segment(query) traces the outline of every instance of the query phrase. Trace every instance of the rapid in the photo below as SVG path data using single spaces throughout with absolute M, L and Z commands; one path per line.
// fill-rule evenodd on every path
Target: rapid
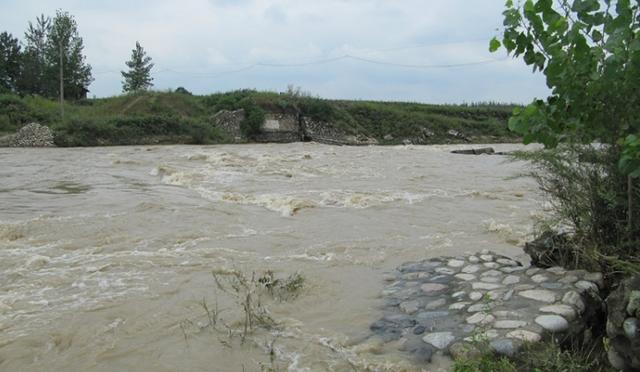
M 544 210 L 542 197 L 531 177 L 517 177 L 527 171 L 526 163 L 509 161 L 505 156 L 451 155 L 450 150 L 463 146 L 338 147 L 312 143 L 204 146 L 160 146 L 30 149 L 0 149 L 0 371 L 262 371 L 449 370 L 448 358 L 436 358 L 431 365 L 421 365 L 395 346 L 370 338 L 369 325 L 381 316 L 383 275 L 404 262 L 486 249 L 523 259 L 521 247 Z M 283 302 L 265 297 L 263 302 L 279 326 L 271 330 L 257 329 L 243 345 L 236 337 L 204 327 L 207 317 L 201 303 L 218 304 L 221 318 L 233 327 L 242 308 L 217 288 L 211 270 L 236 270 L 250 275 L 270 270 L 282 277 L 298 272 L 306 279 L 299 295 Z M 516 145 L 493 145 L 497 152 L 523 148 Z

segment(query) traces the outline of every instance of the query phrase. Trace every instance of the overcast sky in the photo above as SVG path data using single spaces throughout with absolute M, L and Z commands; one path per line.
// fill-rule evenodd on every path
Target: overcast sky
M 155 62 L 154 75 L 155 90 L 182 86 L 195 93 L 201 94 L 245 88 L 284 91 L 290 83 L 308 92 L 327 98 L 394 100 L 445 103 L 492 101 L 524 103 L 547 94 L 543 76 L 533 73 L 523 62 L 509 58 L 503 53 L 488 53 L 488 42 L 502 23 L 503 0 L 164 0 L 145 1 L 131 0 L 60 0 L 56 1 L 0 0 L 0 31 L 6 30 L 21 39 L 28 24 L 40 14 L 54 15 L 56 8 L 62 8 L 76 17 L 88 61 L 92 65 L 95 80 L 90 87 L 90 94 L 100 97 L 119 94 L 122 88 L 120 71 L 138 40 Z

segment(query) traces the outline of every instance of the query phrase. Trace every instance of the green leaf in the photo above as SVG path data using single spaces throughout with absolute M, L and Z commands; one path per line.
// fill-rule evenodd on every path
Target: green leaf
M 599 0 L 574 0 L 572 8 L 573 11 L 578 13 L 587 12 L 592 12 L 597 10 L 600 9 L 600 5 L 598 1 Z
M 495 37 L 490 41 L 489 51 L 492 53 L 497 51 L 501 46 L 501 42 Z
M 553 1 L 551 0 L 538 0 L 536 3 L 534 8 L 536 12 L 541 13 L 546 12 L 552 9 Z
M 508 129 L 519 134 L 523 134 L 527 133 L 528 127 L 524 121 L 518 116 L 514 116 L 510 118 L 508 122 Z
M 524 5 L 524 11 L 527 12 L 535 12 L 535 6 L 532 0 L 527 0 Z

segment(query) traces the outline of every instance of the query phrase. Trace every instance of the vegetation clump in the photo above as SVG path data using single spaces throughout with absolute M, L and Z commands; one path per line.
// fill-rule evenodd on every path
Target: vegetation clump
M 534 163 L 534 175 L 553 203 L 558 221 L 568 227 L 573 236 L 571 247 L 576 250 L 577 266 L 597 267 L 610 274 L 625 272 L 640 272 L 637 247 L 640 242 L 640 190 L 637 183 L 640 172 L 640 121 L 635 110 L 640 104 L 640 25 L 638 2 L 626 0 L 608 1 L 586 0 L 560 1 L 556 4 L 550 0 L 527 0 L 521 5 L 509 0 L 504 15 L 505 28 L 502 40 L 493 39 L 490 48 L 496 51 L 502 44 L 514 57 L 522 56 L 527 64 L 544 73 L 551 95 L 545 100 L 536 100 L 523 109 L 517 108 L 509 122 L 510 129 L 524 136 L 524 143 L 540 142 L 548 149 L 526 157 Z
M 613 371 L 600 356 L 602 352 L 601 344 L 594 348 L 583 346 L 562 347 L 559 343 L 553 340 L 534 344 L 526 344 L 520 353 L 514 357 L 498 356 L 491 351 L 487 341 L 483 340 L 475 343 L 477 352 L 464 355 L 454 361 L 454 372 L 563 372 L 598 372 Z
M 297 272 L 285 278 L 278 278 L 273 271 L 268 270 L 258 276 L 255 272 L 248 276 L 238 270 L 213 270 L 212 274 L 217 288 L 223 294 L 230 296 L 232 300 L 242 311 L 242 318 L 239 322 L 240 331 L 225 322 L 220 316 L 222 311 L 218 308 L 217 301 L 215 307 L 210 308 L 205 299 L 202 300 L 202 306 L 207 316 L 207 322 L 206 327 L 226 333 L 231 338 L 239 336 L 242 344 L 246 341 L 247 337 L 258 328 L 269 330 L 278 327 L 278 323 L 271 315 L 263 301 L 265 296 L 280 301 L 287 301 L 295 299 L 300 293 L 304 286 L 304 277 Z
M 640 173 L 640 121 L 635 110 L 640 104 L 640 15 L 639 2 L 630 0 L 528 0 L 516 3 L 508 0 L 504 14 L 504 30 L 501 38 L 494 38 L 490 43 L 490 50 L 497 51 L 502 45 L 513 57 L 522 57 L 527 65 L 543 73 L 551 93 L 547 100 L 537 99 L 524 108 L 516 108 L 509 122 L 509 129 L 523 136 L 524 144 L 538 142 L 546 147 L 541 151 L 519 154 L 518 158 L 529 160 L 533 165 L 532 175 L 551 202 L 553 217 L 545 222 L 542 239 L 554 242 L 562 242 L 564 252 L 556 252 L 546 257 L 557 257 L 560 262 L 548 263 L 605 272 L 605 284 L 602 295 L 607 297 L 625 277 L 640 274 L 640 261 L 637 250 L 640 240 L 640 190 L 637 183 Z M 573 354 L 566 344 L 559 352 L 547 351 L 535 363 L 519 362 L 518 368 L 524 370 L 603 370 L 605 351 L 596 341 L 588 354 Z M 613 318 L 626 317 L 609 309 L 606 333 L 604 323 L 594 325 L 593 334 L 610 334 L 614 326 L 608 322 Z M 562 239 L 553 239 L 549 229 L 560 230 Z M 615 345 L 605 338 L 601 344 Z M 614 355 L 620 356 L 614 346 Z

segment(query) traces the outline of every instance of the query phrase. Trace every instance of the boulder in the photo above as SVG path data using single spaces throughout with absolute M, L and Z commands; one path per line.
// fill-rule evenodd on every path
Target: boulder
M 356 145 L 376 145 L 379 143 L 378 142 L 375 138 L 371 137 L 363 136 L 365 135 L 362 135 L 358 136 L 356 140 L 357 140 Z
M 470 141 L 465 135 L 458 131 L 452 129 L 447 132 L 447 134 L 451 137 L 462 140 L 468 142 Z
M 421 129 L 422 135 L 425 138 L 429 138 L 435 136 L 435 133 L 427 128 L 422 127 L 424 128 Z

